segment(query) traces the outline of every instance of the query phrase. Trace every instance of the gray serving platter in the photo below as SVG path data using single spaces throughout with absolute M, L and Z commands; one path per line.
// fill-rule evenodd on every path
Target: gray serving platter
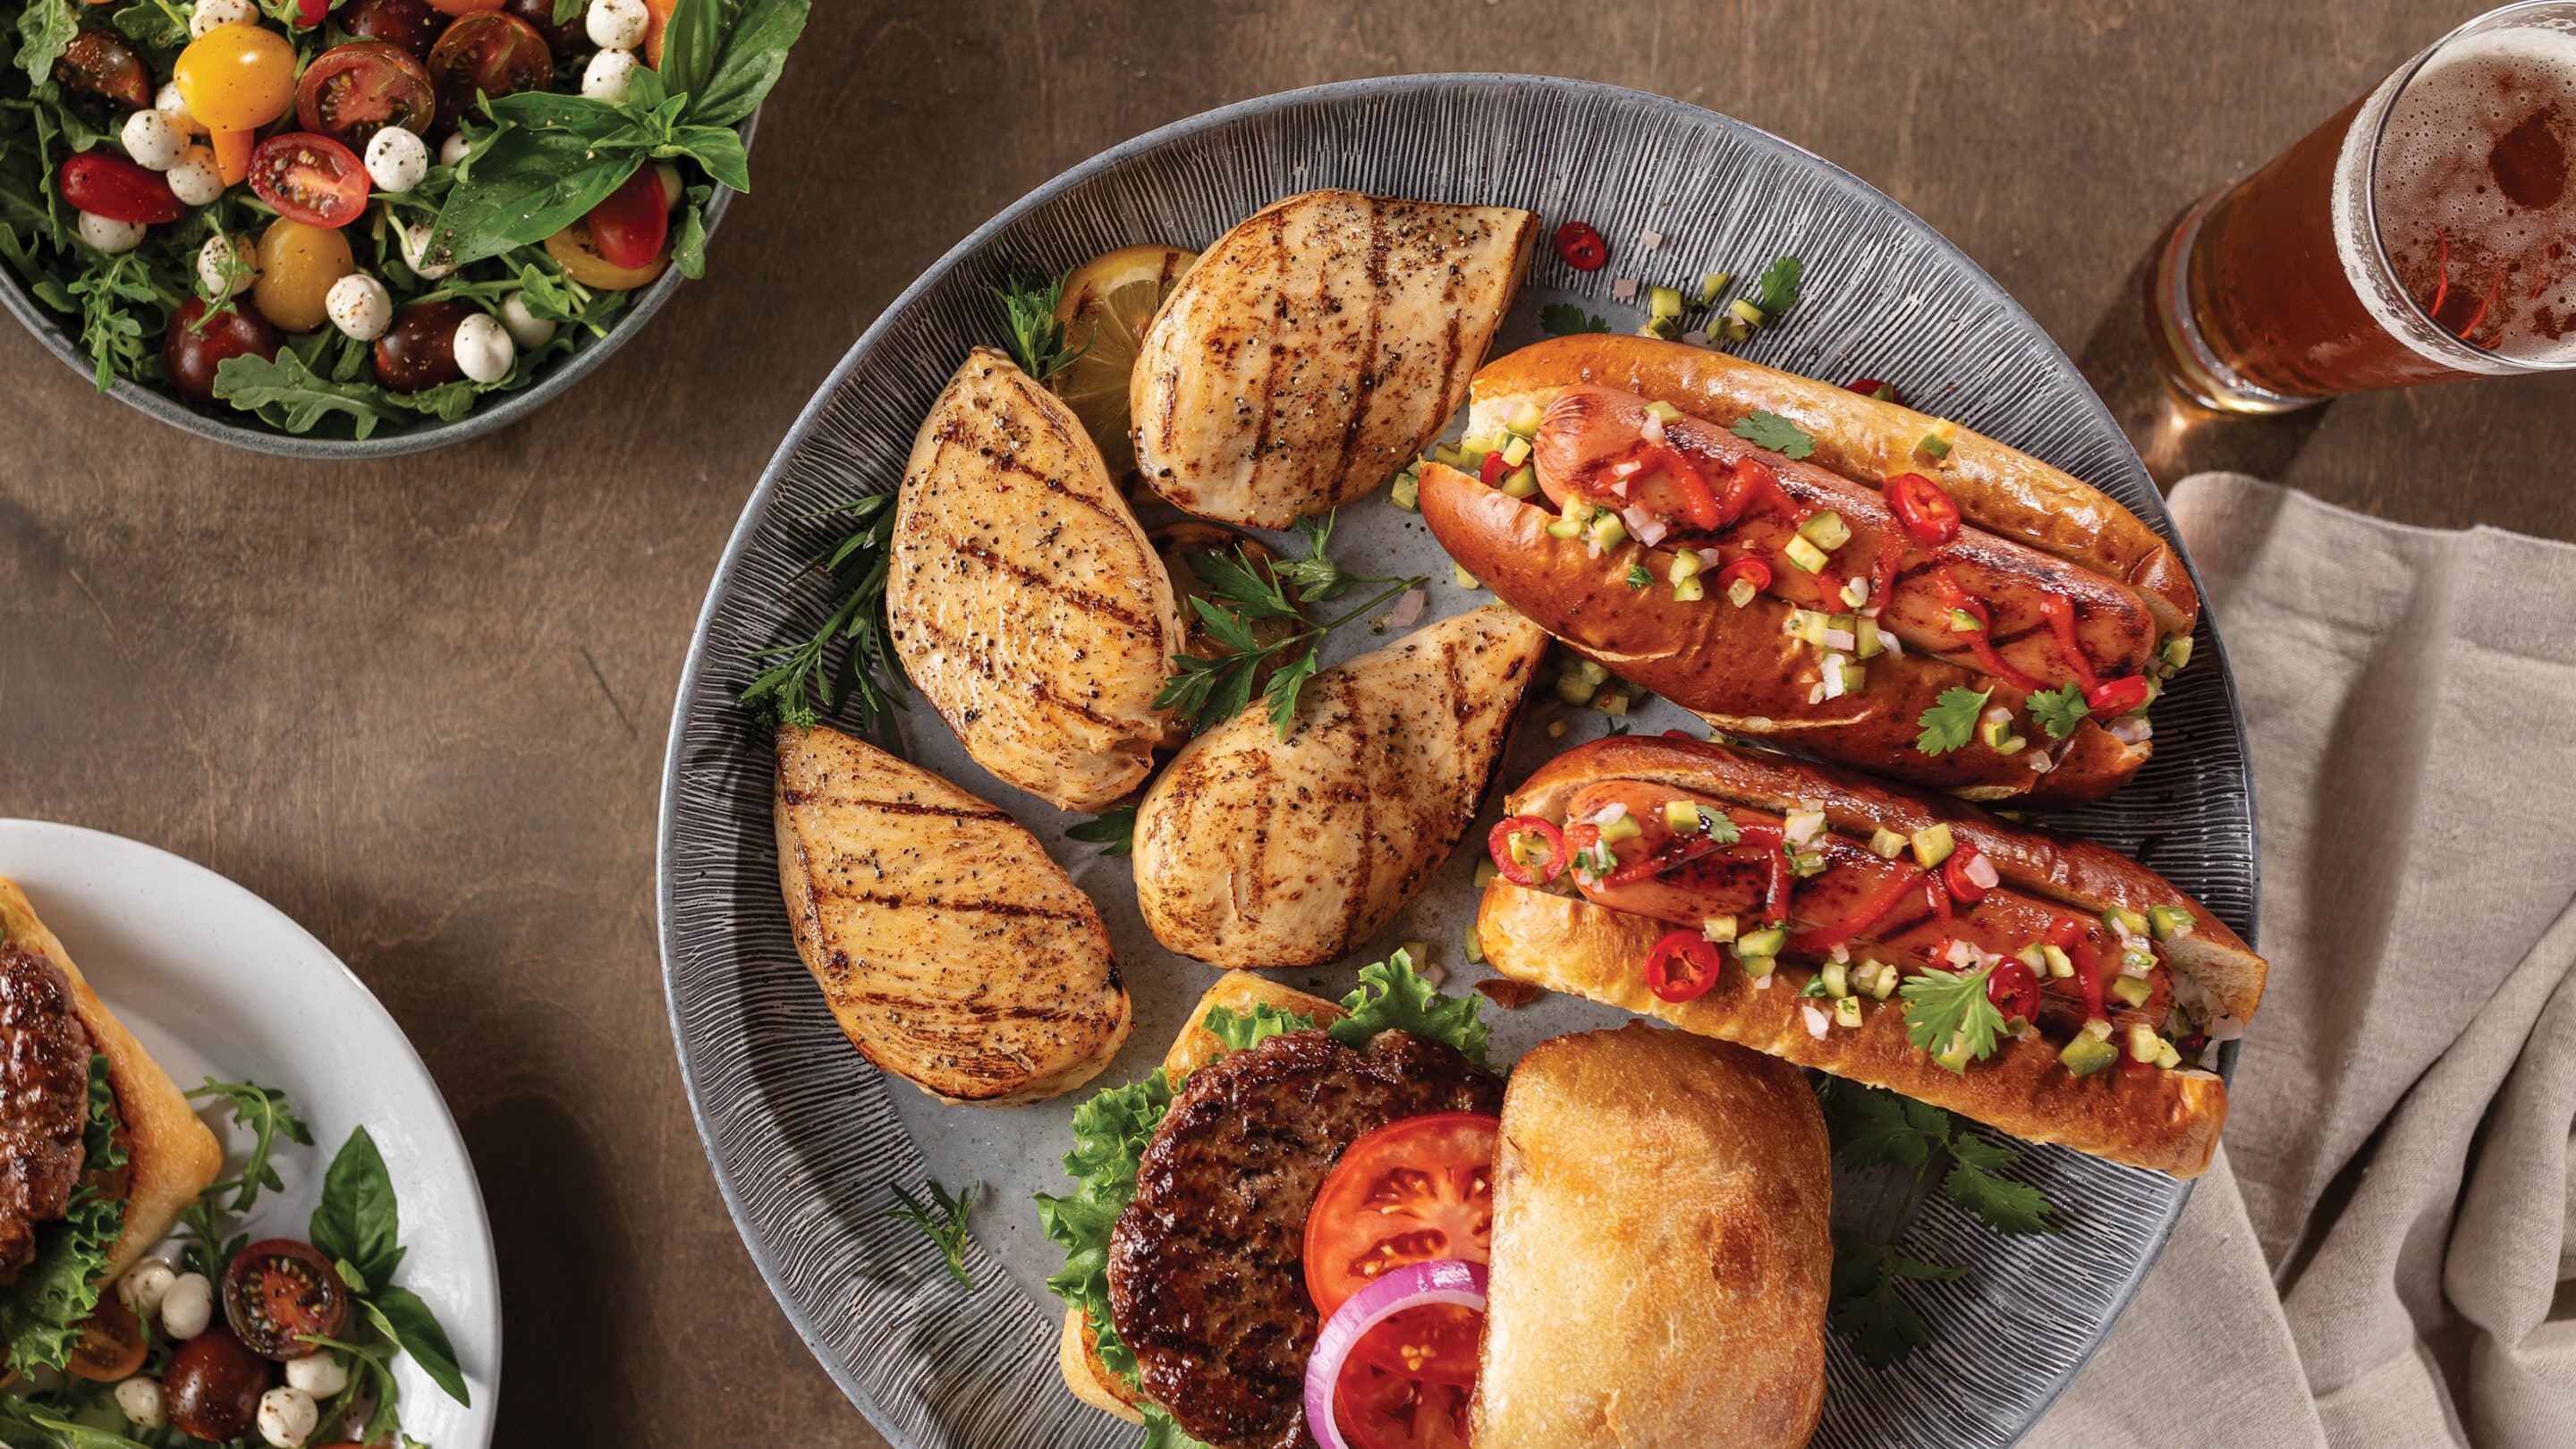
M 1092 1088 L 1015 1112 L 943 1106 L 866 1066 L 840 1035 L 794 950 L 776 879 L 769 744 L 734 703 L 756 650 L 808 634 L 832 601 L 811 563 L 835 536 L 817 510 L 898 483 L 920 418 L 969 347 L 1002 335 L 988 286 L 1015 271 L 1057 271 L 1109 247 L 1153 239 L 1200 247 L 1278 196 L 1334 185 L 1417 199 L 1510 204 L 1599 226 L 1614 248 L 1608 270 L 1576 274 L 1543 249 L 1499 345 L 1534 340 L 1540 306 L 1574 300 L 1626 330 L 1641 314 L 1610 299 L 1613 278 L 1690 282 L 1712 267 L 1749 275 L 1783 253 L 1805 259 L 1806 299 L 1743 350 L 1754 359 L 1820 376 L 1896 378 L 1918 402 L 2094 481 L 2171 536 L 2161 497 L 2110 415 L 2044 331 L 1965 255 L 1885 196 L 1815 155 L 1732 119 L 1664 98 L 1584 82 L 1476 73 L 1346 82 L 1254 100 L 1177 123 L 1108 151 L 1042 186 L 963 240 L 878 317 L 815 396 L 756 487 L 717 571 L 688 656 L 666 760 L 658 865 L 660 925 L 672 1026 L 694 1112 L 727 1205 L 780 1304 L 823 1365 L 883 1436 L 904 1449 L 1133 1445 L 1137 1431 L 1073 1400 L 1054 1367 L 1061 1308 L 1043 1289 L 1062 1256 L 1040 1233 L 1029 1196 L 1062 1189 L 1071 1110 Z M 1907 1253 L 1974 1269 L 1964 1280 L 1903 1287 L 1940 1336 L 1897 1372 L 1872 1371 L 1835 1338 L 1820 1446 L 2005 1446 L 2021 1436 L 2092 1354 L 2166 1241 L 2190 1189 L 2161 1175 L 2034 1146 L 2011 1172 L 2059 1204 L 2059 1233 L 2004 1238 L 1936 1195 L 1904 1232 Z M 2159 704 L 2157 758 L 2114 800 L 2052 818 L 2147 860 L 2250 939 L 2256 908 L 2256 826 L 2240 718 L 2224 655 L 2204 616 L 2195 662 Z M 917 698 L 902 722 L 912 758 L 1014 813 L 1102 907 L 1137 1005 L 1136 1034 L 1094 1087 L 1135 1079 L 1153 1067 L 1212 970 L 1164 951 L 1142 927 L 1126 862 L 1064 836 L 1080 820 L 1008 788 L 980 769 Z M 1463 847 L 1388 932 L 1345 963 L 1286 979 L 1334 995 L 1399 942 L 1424 940 L 1455 991 L 1485 973 L 1462 960 L 1476 842 L 1499 811 L 1499 790 Z M 1491 599 L 1459 587 L 1420 521 L 1375 495 L 1343 510 L 1334 553 L 1357 572 L 1430 574 L 1428 621 Z M 916 1229 L 883 1218 L 893 1184 L 981 1184 L 969 1255 L 973 1292 L 952 1282 Z M 1553 995 L 1517 1012 L 1487 1011 L 1503 1061 L 1548 1035 L 1618 1023 L 1623 1013 Z M 1539 706 L 1501 769 L 1507 785 L 1556 752 L 1606 731 L 1603 715 Z M 1899 1187 L 1876 1173 L 1837 1175 L 1837 1223 L 1884 1223 Z M 1327 662 L 1387 641 L 1356 627 L 1333 639 Z M 1642 733 L 1686 721 L 1658 700 L 1630 721 Z

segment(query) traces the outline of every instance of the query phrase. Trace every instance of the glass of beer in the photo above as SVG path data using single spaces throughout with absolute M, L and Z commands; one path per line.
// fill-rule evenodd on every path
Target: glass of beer
M 2164 239 L 2148 279 L 2148 332 L 2168 380 L 2196 402 L 2234 413 L 2278 413 L 2351 392 L 2472 376 L 2510 375 L 2576 368 L 2576 59 L 2576 0 L 2528 0 L 2487 14 L 2454 30 L 2254 175 L 2191 206 Z

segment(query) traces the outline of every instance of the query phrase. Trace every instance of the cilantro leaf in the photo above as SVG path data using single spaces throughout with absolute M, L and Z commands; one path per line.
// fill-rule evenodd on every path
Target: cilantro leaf
M 1697 808 L 1702 829 L 1712 843 L 1724 845 L 1737 843 L 1741 839 L 1740 829 L 1734 819 L 1712 806 L 1702 805 Z
M 1934 1341 L 1928 1323 L 1896 1290 L 1897 1279 L 1946 1280 L 1963 1276 L 1966 1271 L 1904 1257 L 1857 1232 L 1838 1229 L 1833 1232 L 1835 1252 L 1830 1291 L 1829 1324 L 1871 1367 L 1886 1368 Z
M 1935 1151 L 1950 1145 L 1952 1131 L 1949 1115 L 1942 1110 L 1888 1091 L 1864 1087 L 1857 1083 L 1831 1079 L 1823 1101 L 1835 1153 L 1848 1165 L 1858 1167 L 1882 1166 L 1911 1171 L 1920 1169 Z
M 1814 438 L 1783 417 L 1767 411 L 1756 411 L 1735 423 L 1729 431 L 1761 448 L 1780 453 L 1793 460 L 1802 460 L 1812 456 L 1815 446 Z
M 1101 854 L 1111 856 L 1125 855 L 1131 853 L 1137 813 L 1136 806 L 1122 806 L 1103 812 L 1089 820 L 1068 828 L 1065 835 L 1069 839 L 1102 845 Z
M 2032 716 L 2053 739 L 2064 740 L 2074 735 L 2082 722 L 2090 716 L 2090 709 L 2080 685 L 2070 683 L 2057 690 L 2033 693 L 2025 700 Z
M 1285 1012 L 1267 1003 L 1256 1003 L 1248 1016 L 1223 1006 L 1212 1008 L 1201 1024 L 1204 1029 L 1217 1036 L 1229 1052 L 1248 1050 L 1261 1041 L 1293 1031 L 1317 1029 L 1317 1023 L 1305 1014 Z
M 1396 1029 L 1444 1043 L 1460 1051 L 1479 1067 L 1487 1066 L 1486 1045 L 1491 1029 L 1480 1020 L 1481 997 L 1448 997 L 1438 992 L 1414 970 L 1409 953 L 1398 949 L 1386 962 L 1360 968 L 1360 986 L 1342 1000 L 1349 1015 L 1325 1028 L 1334 1038 L 1360 1050 L 1382 1030 Z
M 1915 748 L 1928 755 L 1938 755 L 1964 747 L 1973 736 L 1977 723 L 1992 690 L 1973 691 L 1959 685 L 1942 691 L 1933 706 L 1927 708 L 1918 719 L 1920 730 Z
M 1965 1074 L 1965 1062 L 1952 1053 L 1954 1040 L 1963 1046 L 1966 1056 L 1981 1060 L 1991 1055 L 2005 1026 L 2005 1019 L 1988 995 L 1987 982 L 1991 967 L 1980 966 L 1972 970 L 1955 972 L 1929 968 L 1907 979 L 1900 988 L 1910 1043 L 1929 1053 L 1955 1073 Z
M 1776 319 L 1781 313 L 1795 306 L 1799 298 L 1803 269 L 1800 259 L 1794 256 L 1783 256 L 1774 260 L 1761 276 L 1756 284 L 1757 304 L 1767 317 Z
M 1561 336 L 1592 333 L 1606 333 L 1611 329 L 1600 315 L 1589 314 L 1579 305 L 1568 303 L 1557 303 L 1542 308 L 1540 318 L 1542 329 L 1551 336 Z
M 1968 1148 L 1972 1143 L 1990 1153 L 2000 1153 L 2008 1160 L 2016 1155 L 1964 1135 L 1953 1147 L 1957 1165 L 1943 1178 L 1943 1190 L 1950 1198 L 1976 1213 L 1998 1232 L 2010 1234 L 2052 1233 L 2058 1229 L 2045 1218 L 2053 1206 L 2036 1187 L 1995 1176 L 1987 1167 L 1971 1164 Z

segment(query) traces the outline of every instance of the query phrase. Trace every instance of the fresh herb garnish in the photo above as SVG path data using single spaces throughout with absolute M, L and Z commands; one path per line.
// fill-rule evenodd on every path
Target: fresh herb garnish
M 393 1430 L 395 1389 L 389 1366 L 393 1348 L 399 1346 L 452 1400 L 470 1406 L 470 1396 L 451 1343 L 427 1304 L 415 1292 L 389 1281 L 407 1252 L 399 1241 L 399 1217 L 393 1184 L 380 1152 L 364 1127 L 355 1128 L 327 1169 L 320 1198 L 308 1224 L 307 1241 L 334 1261 L 354 1297 L 367 1332 L 353 1325 L 350 1338 L 333 1345 L 356 1358 L 363 1368 L 324 1411 L 324 1423 L 331 1423 L 334 1406 L 344 1415 L 357 1401 L 355 1394 L 372 1379 L 380 1393 L 365 1438 L 378 1441 Z
M 1793 460 L 1802 460 L 1811 456 L 1815 447 L 1814 438 L 1783 417 L 1766 411 L 1757 411 L 1735 423 L 1729 430 L 1735 435 L 1754 443 L 1757 447 L 1780 453 Z
M 1175 718 L 1196 731 L 1234 717 L 1249 705 L 1255 681 L 1266 661 L 1279 660 L 1263 692 L 1272 726 L 1282 742 L 1295 732 L 1297 706 L 1303 684 L 1319 670 L 1318 648 L 1325 636 L 1425 582 L 1425 576 L 1400 577 L 1347 575 L 1325 555 L 1334 520 L 1329 515 L 1320 523 L 1301 519 L 1298 526 L 1309 542 L 1305 555 L 1264 568 L 1255 565 L 1239 546 L 1230 554 L 1194 551 L 1186 555 L 1189 565 L 1211 589 L 1213 598 L 1191 596 L 1189 602 L 1224 652 L 1212 658 L 1180 654 L 1173 659 L 1175 671 L 1152 702 L 1155 709 L 1171 709 Z M 1366 582 L 1389 586 L 1347 613 L 1322 624 L 1310 623 L 1289 590 L 1296 587 L 1307 599 L 1329 599 Z M 1253 620 L 1293 620 L 1292 631 L 1266 645 L 1254 635 Z
M 79 31 L 78 8 L 71 0 L 30 0 L 16 21 L 21 43 L 15 57 L 15 66 L 25 71 L 31 84 L 40 85 L 50 82 L 54 67 Z
M 811 729 L 819 720 L 819 711 L 833 707 L 836 674 L 844 679 L 863 728 L 891 749 L 898 743 L 891 696 L 901 689 L 902 665 L 886 642 L 884 597 L 889 568 L 895 494 L 879 492 L 808 517 L 846 517 L 856 525 L 851 532 L 817 562 L 835 582 L 847 581 L 846 591 L 820 625 L 804 642 L 759 651 L 751 659 L 766 666 L 736 697 L 765 724 Z M 848 644 L 837 668 L 829 652 L 835 641 Z
M 278 1137 L 308 1147 L 314 1140 L 308 1127 L 296 1116 L 282 1091 L 247 1082 L 218 1082 L 209 1077 L 202 1086 L 185 1093 L 191 1101 L 218 1099 L 230 1107 L 234 1124 L 251 1129 L 255 1138 L 239 1175 L 208 1187 L 203 1195 L 212 1198 L 230 1191 L 233 1199 L 225 1206 L 232 1212 L 246 1212 L 257 1202 L 262 1190 L 283 1191 L 283 1183 L 270 1161 Z
M 2090 715 L 2090 707 L 2079 684 L 2070 683 L 2057 690 L 2038 692 L 2027 696 L 2026 703 L 2032 716 L 2052 738 L 2060 740 L 2070 738 Z
M 1918 719 L 1920 730 L 1916 744 L 1918 751 L 1928 755 L 1938 755 L 1962 748 L 1970 741 L 1992 689 L 1980 691 L 1954 686 L 1943 691 Z
M 1992 1001 L 1986 988 L 1992 967 L 1981 965 L 1971 970 L 1949 971 L 1931 967 L 1908 977 L 1900 988 L 1909 1041 L 1955 1073 L 1964 1073 L 1967 1058 L 1982 1060 L 1992 1054 L 2007 1024 L 2002 1012 Z
M 1101 854 L 1109 856 L 1128 855 L 1132 849 L 1137 810 L 1136 806 L 1120 806 L 1104 812 L 1086 821 L 1068 828 L 1065 833 L 1068 839 L 1102 845 Z
M 1541 328 L 1549 335 L 1560 336 L 1594 333 L 1607 333 L 1610 329 L 1606 321 L 1598 314 L 1588 314 L 1581 306 L 1569 303 L 1558 303 L 1542 307 L 1540 315 Z
M 1803 269 L 1800 259 L 1794 256 L 1783 256 L 1774 260 L 1756 282 L 1756 304 L 1771 320 L 1795 306 L 1799 298 Z
M 963 1262 L 969 1238 L 967 1222 L 980 1186 L 971 1183 L 952 1197 L 934 1178 L 925 1182 L 929 1201 L 924 1202 L 900 1184 L 889 1183 L 889 1189 L 900 1205 L 878 1214 L 882 1218 L 908 1223 L 922 1230 L 942 1252 L 946 1270 L 957 1283 L 971 1291 L 976 1288 Z
M 1081 347 L 1068 347 L 1064 327 L 1056 315 L 1067 277 L 1052 278 L 1016 277 L 989 290 L 1002 304 L 1010 333 L 1006 346 L 1018 367 L 1041 384 L 1075 363 L 1091 345 L 1087 337 Z
M 1651 573 L 1640 564 L 1631 562 L 1625 576 L 1626 585 L 1635 590 L 1641 590 L 1650 586 L 1653 581 Z

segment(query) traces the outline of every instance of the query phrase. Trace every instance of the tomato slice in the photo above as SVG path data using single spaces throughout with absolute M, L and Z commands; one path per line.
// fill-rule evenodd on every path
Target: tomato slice
M 349 1293 L 332 1262 L 302 1241 L 279 1238 L 251 1243 L 234 1256 L 224 1275 L 222 1289 L 226 1321 L 242 1343 L 263 1357 L 282 1361 L 304 1356 L 313 1351 L 306 1337 L 340 1338 L 349 1318 Z
M 451 23 L 432 50 L 427 68 L 439 90 L 439 119 L 450 125 L 472 108 L 478 94 L 497 97 L 546 88 L 553 79 L 553 54 L 544 37 L 522 20 L 503 13 L 477 13 Z
M 103 1294 L 95 1310 L 80 1326 L 80 1335 L 65 1366 L 67 1372 L 94 1382 L 113 1383 L 132 1375 L 142 1366 L 149 1340 L 135 1314 L 112 1293 Z
M 256 194 L 281 215 L 310 226 L 339 229 L 364 214 L 371 184 L 361 159 L 345 145 L 329 137 L 302 131 L 275 136 L 257 146 L 252 157 L 249 181 Z
M 1443 1258 L 1485 1263 L 1490 1259 L 1492 1167 L 1500 1119 L 1479 1113 L 1441 1113 L 1399 1120 L 1357 1139 L 1326 1179 L 1307 1218 L 1304 1259 L 1307 1284 L 1320 1315 L 1327 1319 L 1364 1286 L 1398 1267 Z M 1354 1360 L 1446 1385 L 1474 1383 L 1483 1315 L 1454 1305 L 1420 1305 L 1389 1318 L 1353 1347 Z
M 64 202 L 81 210 L 118 221 L 137 224 L 160 224 L 178 220 L 185 210 L 163 176 L 122 157 L 101 151 L 73 155 L 63 162 L 57 179 Z
M 1903 473 L 1888 479 L 1882 493 L 1906 534 L 1924 549 L 1938 548 L 1954 540 L 1961 530 L 1961 514 L 1954 500 L 1935 482 L 1917 473 Z
M 664 196 L 657 167 L 646 164 L 586 216 L 592 242 L 600 258 L 614 267 L 631 271 L 651 264 L 661 252 L 669 233 L 669 199 Z
M 298 86 L 296 102 L 298 120 L 303 129 L 361 149 L 376 132 L 395 125 L 425 135 L 436 122 L 438 96 L 426 66 L 400 46 L 383 40 L 360 40 L 334 47 L 309 64 Z
M 1335 1424 L 1352 1449 L 1469 1449 L 1471 1386 L 1415 1379 L 1355 1358 L 1345 1369 L 1334 1390 Z

